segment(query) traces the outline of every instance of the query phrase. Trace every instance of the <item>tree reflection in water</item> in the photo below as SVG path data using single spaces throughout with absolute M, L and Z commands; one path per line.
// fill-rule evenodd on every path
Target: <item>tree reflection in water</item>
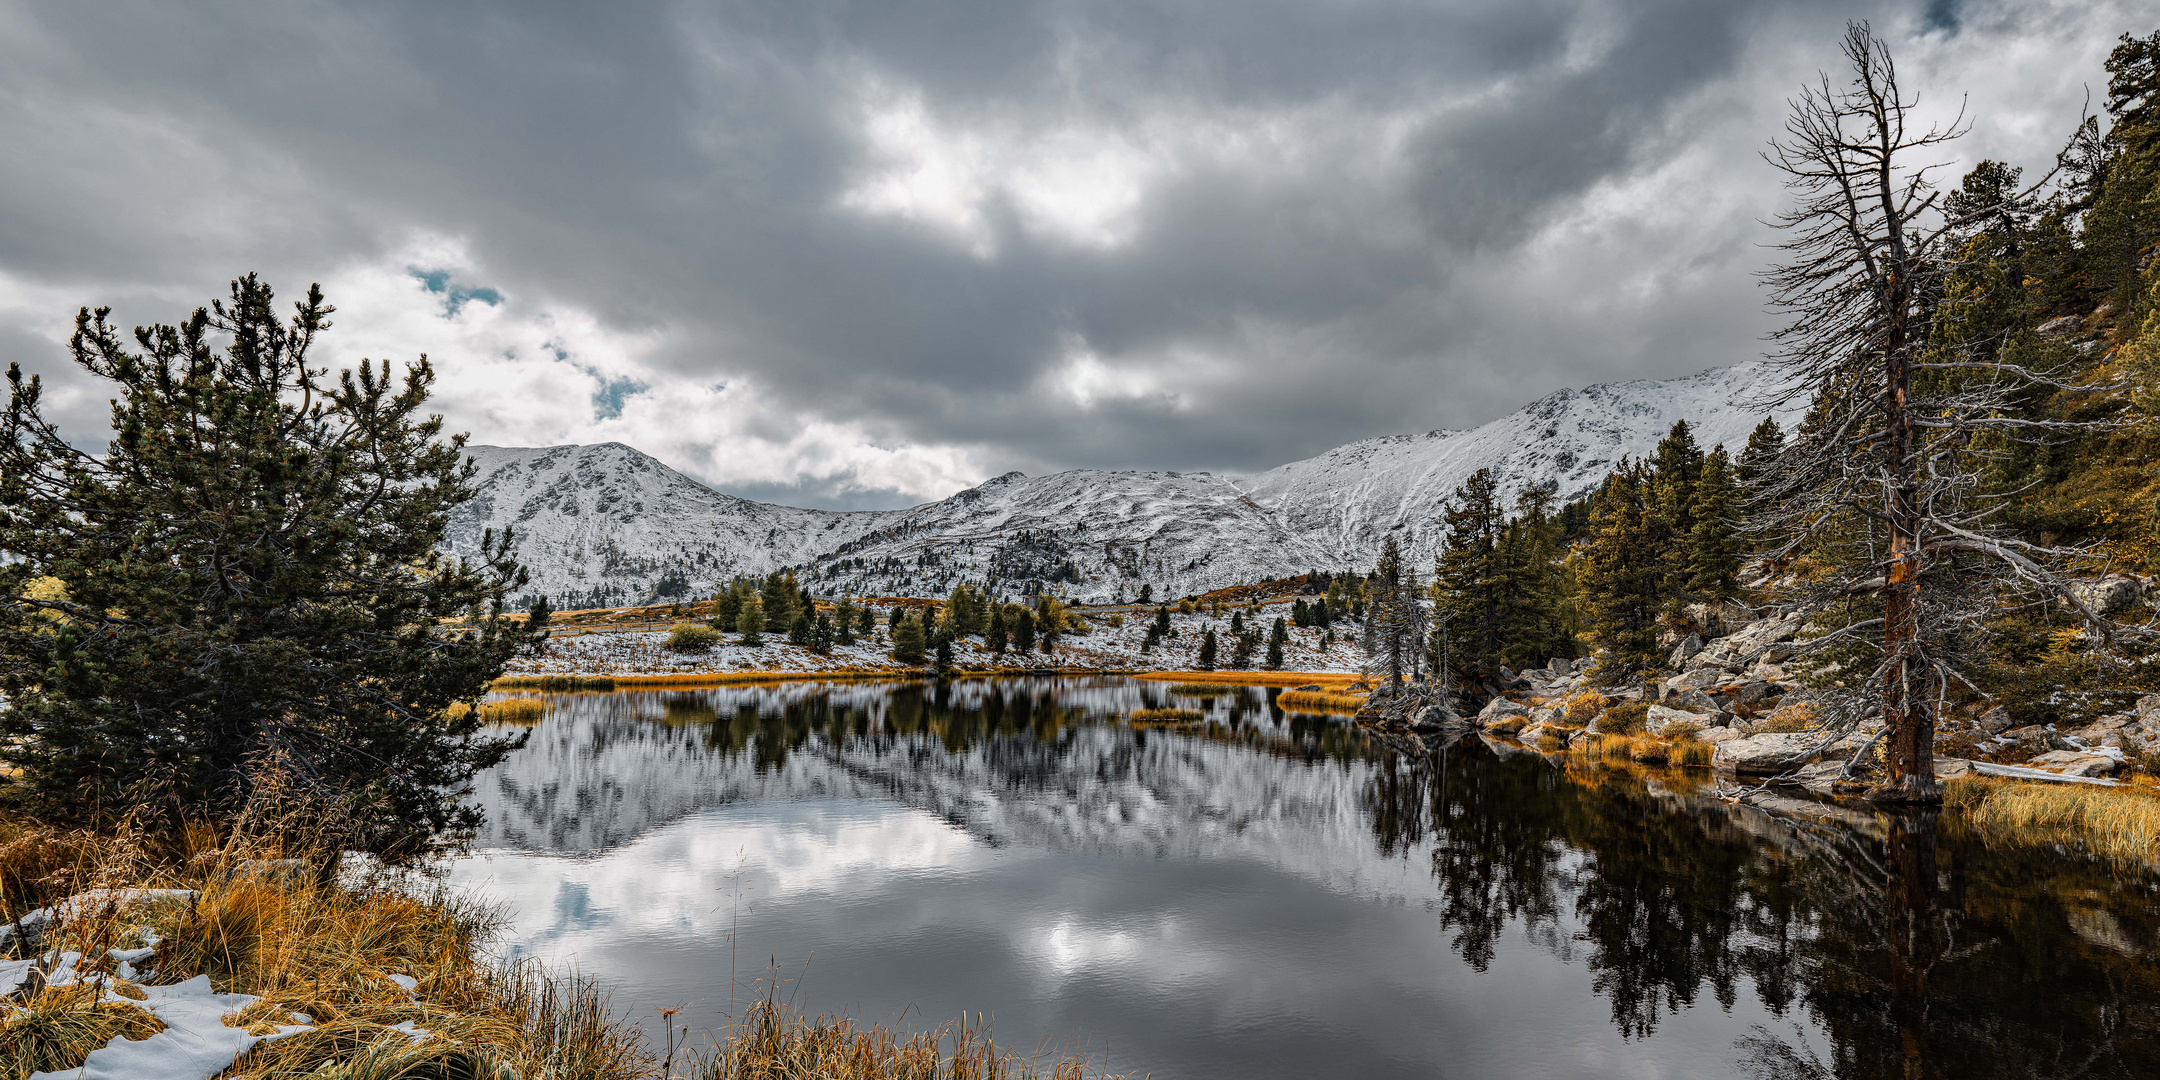
M 1424 758 L 1390 755 L 1338 720 L 1281 713 L 1272 690 L 1185 696 L 1158 682 L 1045 679 L 901 686 L 815 685 L 563 698 L 528 748 L 482 783 L 491 846 L 577 852 L 604 850 L 707 806 L 781 795 L 880 796 L 941 815 L 983 842 L 1161 856 L 1250 855 L 1354 895 L 1381 895 L 1403 879 L 1373 869 L 1430 859 L 1430 907 L 1449 946 L 1472 970 L 1498 978 L 1497 952 L 1518 939 L 1580 968 L 1623 1037 L 1648 1040 L 1677 1012 L 1752 999 L 1778 1020 L 1738 1040 L 1738 1072 L 1764 1078 L 2123 1077 L 2160 1075 L 2160 940 L 2153 879 L 2051 851 L 1987 848 L 1950 814 L 1859 814 L 1839 824 L 1808 825 L 1706 796 L 1684 774 L 1573 766 L 1471 737 Z M 1153 733 L 1114 722 L 1133 708 L 1205 708 L 1204 725 Z
M 1797 1007 L 1828 1036 L 1829 1047 L 1812 1047 L 1796 1022 L 1786 1033 L 1760 1028 L 1738 1043 L 1742 1071 L 1764 1078 L 2134 1077 L 2160 1075 L 2160 972 L 2155 972 L 2154 882 L 2060 854 L 1989 850 L 1934 811 L 1873 815 L 1873 828 L 1810 826 L 1663 787 L 1658 776 L 1568 768 L 1531 753 L 1500 754 L 1469 738 L 1424 762 L 1399 761 L 1376 771 L 1366 795 L 1377 842 L 1384 851 L 1413 849 L 1429 829 L 1440 919 L 1464 960 L 1482 971 L 1513 924 L 1558 955 L 1582 963 L 1621 1033 L 1650 1037 L 1663 1015 L 1693 1006 L 1705 990 L 1728 1009 L 1745 989 L 1781 1018 Z

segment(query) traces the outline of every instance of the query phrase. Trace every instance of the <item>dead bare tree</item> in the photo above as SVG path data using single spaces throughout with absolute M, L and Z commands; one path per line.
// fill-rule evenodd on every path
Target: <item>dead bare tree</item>
M 1873 793 L 1881 801 L 1938 802 L 1931 758 L 1937 712 L 1955 684 L 1971 685 L 1958 670 L 1962 654 L 2004 603 L 2066 602 L 2104 634 L 2105 626 L 2069 590 L 2055 568 L 2077 551 L 2025 543 L 1992 526 L 2005 495 L 1983 485 L 1980 463 L 2005 440 L 2046 437 L 2073 424 L 2023 415 L 2013 402 L 2036 388 L 2073 389 L 2062 373 L 2006 363 L 1998 340 L 1943 341 L 1928 318 L 1958 262 L 1963 227 L 2001 210 L 1994 204 L 1947 211 L 1931 174 L 1947 165 L 1938 149 L 1966 132 L 1962 114 L 1947 126 L 1917 127 L 1916 100 L 1900 91 L 1891 55 L 1864 23 L 1852 23 L 1841 46 L 1851 81 L 1838 89 L 1827 74 L 1793 100 L 1785 134 L 1764 157 L 1786 176 L 1797 205 L 1778 217 L 1784 262 L 1765 272 L 1773 309 L 1786 317 L 1772 357 L 1784 376 L 1763 403 L 1809 400 L 1810 416 L 1777 457 L 1774 474 L 1755 496 L 1753 529 L 1769 541 L 1773 565 L 1807 555 L 1809 572 L 1793 576 L 1792 604 L 1813 609 L 1872 601 L 1881 605 L 1811 643 L 1816 652 L 1854 645 L 1877 658 L 1870 678 L 1826 693 L 1829 716 L 1848 725 L 1878 716 L 1886 727 L 1886 777 Z M 2007 198 L 2026 200 L 2054 175 Z

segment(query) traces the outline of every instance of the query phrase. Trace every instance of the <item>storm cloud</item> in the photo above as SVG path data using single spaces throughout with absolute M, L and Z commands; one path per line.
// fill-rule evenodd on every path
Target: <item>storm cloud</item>
M 63 347 L 76 307 L 109 303 L 123 323 L 175 320 L 250 269 L 292 294 L 319 280 L 341 310 L 327 360 L 431 355 L 444 414 L 478 441 L 522 445 L 622 440 L 731 492 L 815 506 L 892 506 L 934 498 L 1002 471 L 1084 467 L 1258 470 L 1373 434 L 1478 424 L 1564 385 L 1689 373 L 1758 355 L 1768 325 L 1755 280 L 1783 192 L 1756 153 L 1779 127 L 1789 93 L 1833 59 L 1844 19 L 1870 18 L 1930 107 L 1974 121 L 1957 166 L 1989 156 L 2041 169 L 2073 126 L 2117 34 L 2152 30 L 2150 12 L 2130 3 L 1797 4 L 1750 0 L 1076 3 L 970 0 L 852 3 L 439 3 L 0 3 L 0 357 L 41 374 L 71 435 L 100 441 L 106 392 L 70 371 Z

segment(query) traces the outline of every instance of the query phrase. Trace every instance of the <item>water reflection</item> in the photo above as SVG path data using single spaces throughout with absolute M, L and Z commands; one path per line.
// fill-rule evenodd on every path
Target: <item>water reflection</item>
M 561 697 L 528 746 L 481 784 L 489 850 L 456 871 L 511 903 L 521 950 L 578 963 L 624 986 L 632 1009 L 725 997 L 731 976 L 715 960 L 730 912 L 720 894 L 754 877 L 758 955 L 818 956 L 812 1001 L 877 1017 L 994 1008 L 1007 1039 L 1110 1042 L 1114 1064 L 1178 1076 L 1317 1075 L 1919 1077 L 2154 1075 L 2160 1068 L 2154 884 L 2053 857 L 1987 851 L 1949 819 L 1867 815 L 1840 827 L 1806 826 L 1717 800 L 1670 776 L 1581 771 L 1470 739 L 1420 761 L 1385 754 L 1341 723 L 1279 711 L 1272 690 L 1199 697 L 1124 679 L 1044 680 L 926 686 L 810 685 Z M 1199 728 L 1137 731 L 1112 718 L 1169 705 L 1206 710 Z

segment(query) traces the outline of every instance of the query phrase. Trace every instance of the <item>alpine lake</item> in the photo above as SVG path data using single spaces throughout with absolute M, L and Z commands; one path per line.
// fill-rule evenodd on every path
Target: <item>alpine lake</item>
M 708 1040 L 767 994 L 805 1011 L 925 1029 L 978 1013 L 1020 1052 L 1087 1049 L 1100 1069 L 1167 1080 L 1292 1077 L 1606 1078 L 1611 1077 L 2160 1077 L 2160 894 L 2151 875 L 2062 852 L 1990 847 L 1949 812 L 1862 815 L 1862 823 L 1805 821 L 1717 798 L 1707 771 L 1598 767 L 1467 736 L 1425 758 L 1388 752 L 1343 719 L 1282 712 L 1273 689 L 1201 689 L 1111 676 L 944 683 L 805 682 L 707 689 L 552 695 L 526 746 L 475 784 L 486 827 L 447 871 L 451 885 L 502 907 L 505 953 L 592 977 L 654 1036 L 669 1022 Z M 1205 721 L 1162 728 L 1129 722 L 1134 709 L 1200 709 Z

